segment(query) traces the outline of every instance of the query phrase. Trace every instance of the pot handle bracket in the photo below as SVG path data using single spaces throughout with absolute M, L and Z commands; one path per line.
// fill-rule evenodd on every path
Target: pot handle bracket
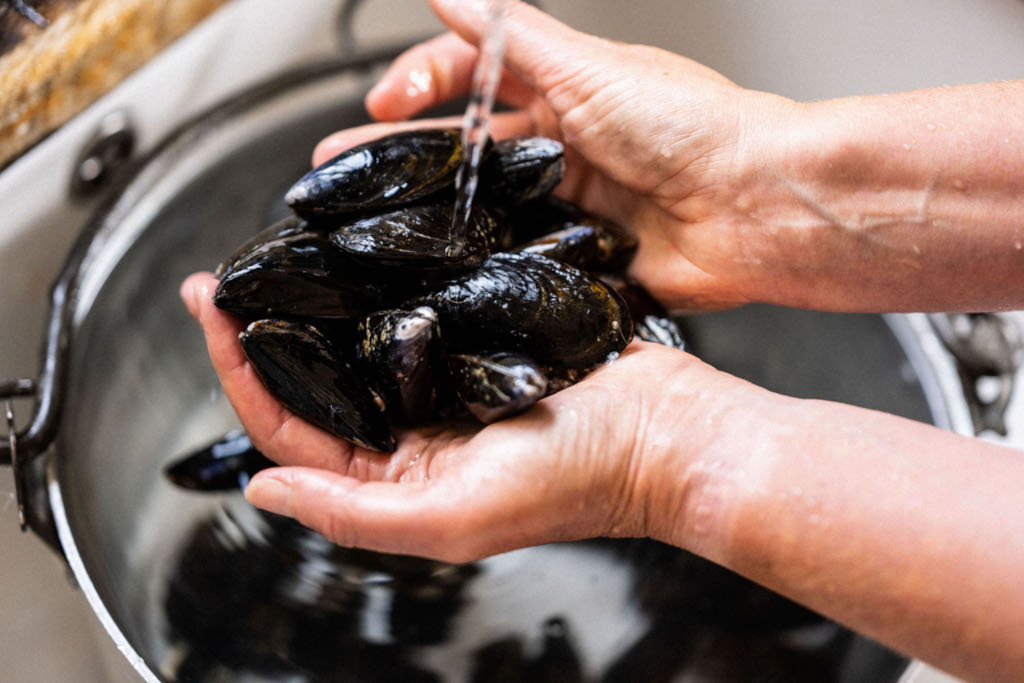
M 85 242 L 73 248 L 73 254 L 51 291 L 49 318 L 46 325 L 41 372 L 37 379 L 0 380 L 0 402 L 4 406 L 6 434 L 0 442 L 0 465 L 12 465 L 19 520 L 22 530 L 31 529 L 59 555 L 63 555 L 60 545 L 47 491 L 47 458 L 40 457 L 49 450 L 55 439 L 63 398 L 62 394 L 70 332 L 70 289 L 85 249 Z M 15 423 L 14 399 L 34 398 L 34 404 L 30 424 L 20 432 Z
M 987 430 L 1005 437 L 1008 433 L 1006 418 L 1007 409 L 1014 390 L 1015 378 L 1024 358 L 1024 335 L 1015 320 L 1005 315 L 990 313 L 967 314 L 930 314 L 928 319 L 939 338 L 953 357 L 961 382 L 964 396 L 969 408 L 975 433 L 979 435 Z
M 60 552 L 56 531 L 45 497 L 34 494 L 45 489 L 45 474 L 33 449 L 22 447 L 22 435 L 17 432 L 14 398 L 36 397 L 37 384 L 34 379 L 0 380 L 0 399 L 3 403 L 6 434 L 0 448 L 0 464 L 11 464 L 14 482 L 18 521 L 23 533 L 30 528 L 55 551 Z

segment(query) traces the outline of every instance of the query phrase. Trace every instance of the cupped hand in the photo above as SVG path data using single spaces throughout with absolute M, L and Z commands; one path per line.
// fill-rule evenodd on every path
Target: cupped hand
M 495 122 L 494 138 L 536 133 L 561 140 L 567 145 L 568 173 L 558 193 L 631 229 L 640 239 L 640 248 L 631 272 L 668 306 L 678 309 L 714 309 L 744 303 L 760 295 L 752 274 L 751 237 L 737 218 L 737 191 L 744 174 L 754 174 L 775 121 L 789 115 L 791 102 L 780 97 L 744 90 L 717 73 L 690 60 L 655 48 L 620 44 L 574 31 L 528 4 L 511 2 L 508 9 L 506 63 L 498 98 L 517 110 Z M 469 91 L 486 4 L 459 0 L 433 0 L 434 9 L 454 31 L 419 45 L 399 57 L 366 99 L 369 112 L 380 121 L 397 122 Z M 394 122 L 344 131 L 323 140 L 313 156 L 317 164 L 358 143 L 396 129 Z M 398 125 L 418 127 L 430 124 L 415 121 Z
M 670 451 L 678 445 L 666 430 L 679 430 L 699 389 L 722 376 L 682 351 L 638 341 L 580 383 L 547 398 L 522 415 L 487 426 L 451 424 L 401 433 L 396 453 L 385 454 L 362 449 L 334 437 L 288 412 L 260 383 L 237 341 L 242 324 L 211 303 L 217 280 L 205 273 L 191 276 L 182 286 L 182 298 L 205 332 L 212 362 L 226 393 L 256 447 L 284 466 L 257 473 L 246 490 L 246 497 L 257 506 L 292 517 L 339 544 L 460 562 L 535 544 L 600 536 L 647 536 L 679 506 L 665 499 L 676 493 L 657 484 L 684 467 L 684 459 L 672 462 Z

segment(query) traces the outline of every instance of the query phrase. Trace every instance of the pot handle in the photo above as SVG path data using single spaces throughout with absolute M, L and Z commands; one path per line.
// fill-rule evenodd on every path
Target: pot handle
M 85 250 L 84 241 L 80 240 L 51 290 L 49 317 L 47 321 L 41 371 L 37 379 L 0 380 L 0 399 L 4 404 L 7 434 L 0 442 L 0 465 L 11 465 L 14 475 L 19 522 L 23 531 L 31 528 L 46 542 L 56 548 L 56 535 L 46 496 L 45 476 L 37 461 L 49 448 L 55 439 L 63 398 L 71 324 L 70 290 Z M 19 432 L 15 426 L 14 398 L 34 398 L 33 416 L 27 427 Z

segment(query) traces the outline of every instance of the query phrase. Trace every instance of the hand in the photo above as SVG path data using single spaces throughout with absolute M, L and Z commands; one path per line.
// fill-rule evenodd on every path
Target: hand
M 676 487 L 655 486 L 677 472 L 682 482 L 685 463 L 677 442 L 661 435 L 661 429 L 683 429 L 686 412 L 702 387 L 726 377 L 681 351 L 636 341 L 618 359 L 594 372 L 582 382 L 543 400 L 528 413 L 481 428 L 477 425 L 445 425 L 402 433 L 397 452 L 387 455 L 355 447 L 295 417 L 264 389 L 244 355 L 237 337 L 243 325 L 211 303 L 216 280 L 208 274 L 196 274 L 183 283 L 182 298 L 205 331 L 212 361 L 227 395 L 256 447 L 284 466 L 257 473 L 245 493 L 254 505 L 294 518 L 342 545 L 463 562 L 528 545 L 601 536 L 647 536 L 671 525 L 673 512 L 681 510 Z
M 508 12 L 506 65 L 498 97 L 518 111 L 495 118 L 494 138 L 538 133 L 567 143 L 568 173 L 558 193 L 629 228 L 639 237 L 640 248 L 631 272 L 662 301 L 677 309 L 722 308 L 746 302 L 760 294 L 746 283 L 745 235 L 736 227 L 731 206 L 737 180 L 761 154 L 758 142 L 774 119 L 788 114 L 789 100 L 739 88 L 721 75 L 688 59 L 655 48 L 619 44 L 577 32 L 528 5 L 513 1 Z M 434 0 L 433 7 L 454 31 L 420 45 L 400 56 L 367 98 L 368 111 L 380 121 L 395 122 L 469 92 L 483 18 L 479 3 L 458 0 Z M 344 131 L 324 140 L 313 155 L 316 165 L 354 145 L 396 130 L 390 122 Z M 421 127 L 428 124 L 418 120 L 401 126 Z

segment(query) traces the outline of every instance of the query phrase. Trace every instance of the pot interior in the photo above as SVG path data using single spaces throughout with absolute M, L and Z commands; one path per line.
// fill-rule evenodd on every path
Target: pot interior
M 91 582 L 123 633 L 151 670 L 167 681 L 454 681 L 543 680 L 632 681 L 896 681 L 907 667 L 904 658 L 774 594 L 684 552 L 646 540 L 604 540 L 530 548 L 462 567 L 341 549 L 281 518 L 258 514 L 236 494 L 196 494 L 175 489 L 160 473 L 164 464 L 238 426 L 209 364 L 203 337 L 177 297 L 180 283 L 192 271 L 214 268 L 237 244 L 284 213 L 281 195 L 307 168 L 311 148 L 326 133 L 367 121 L 361 104 L 364 77 L 342 72 L 311 79 L 201 126 L 156 157 L 109 215 L 88 261 L 76 318 L 68 399 L 58 445 L 57 476 L 72 534 Z M 901 346 L 880 316 L 844 316 L 755 306 L 682 321 L 698 354 L 717 366 L 785 394 L 845 401 L 930 422 L 928 402 Z

